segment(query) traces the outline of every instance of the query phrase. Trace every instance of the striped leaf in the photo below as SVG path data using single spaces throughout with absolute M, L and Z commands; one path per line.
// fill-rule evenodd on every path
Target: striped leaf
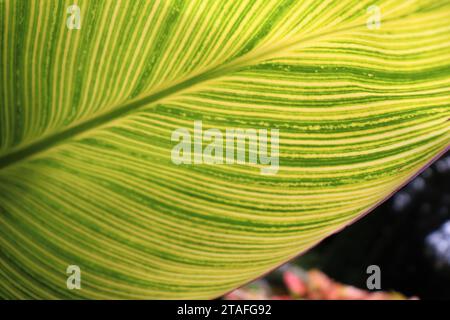
M 0 8 L 0 298 L 213 298 L 271 270 L 374 208 L 450 146 L 450 2 L 446 0 L 401 1 L 393 0 L 368 1 L 362 0 L 246 1 L 242 0 L 116 1 L 2 0 Z M 279 170 L 273 174 L 261 174 L 262 164 L 174 164 L 171 157 L 173 132 L 181 127 L 192 135 L 195 121 L 201 121 L 204 131 L 212 128 L 224 132 L 230 128 L 279 130 Z M 81 271 L 81 290 L 67 288 L 67 266 L 78 265 Z

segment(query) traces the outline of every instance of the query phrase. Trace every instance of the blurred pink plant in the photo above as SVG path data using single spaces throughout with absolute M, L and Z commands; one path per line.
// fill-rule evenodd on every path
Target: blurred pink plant
M 408 298 L 398 292 L 386 292 L 378 291 L 372 292 L 336 282 L 320 271 L 315 269 L 306 272 L 297 267 L 289 266 L 285 266 L 282 274 L 283 286 L 273 289 L 265 279 L 261 279 L 233 291 L 222 298 L 228 300 L 289 300 L 296 299 L 319 300 L 403 300 Z M 414 297 L 412 299 L 418 299 Z

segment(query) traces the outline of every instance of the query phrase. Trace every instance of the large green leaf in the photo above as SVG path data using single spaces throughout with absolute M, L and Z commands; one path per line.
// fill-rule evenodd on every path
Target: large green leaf
M 450 4 L 449 0 L 401 1 L 264 1 L 218 0 L 188 1 L 75 1 L 81 9 L 81 29 L 68 29 L 66 20 L 74 17 L 66 10 L 74 1 L 2 0 L 0 10 L 0 298 L 212 298 L 257 277 L 303 251 L 370 210 L 448 148 L 450 141 Z M 192 129 L 195 121 L 202 120 L 204 129 L 251 128 L 279 129 L 280 169 L 275 175 L 261 175 L 260 165 L 175 165 L 171 160 L 172 132 L 178 128 Z M 79 265 L 82 273 L 81 290 L 66 289 L 66 266 Z M 381 9 L 381 28 L 366 23 L 373 13 L 368 8 L 375 3 Z

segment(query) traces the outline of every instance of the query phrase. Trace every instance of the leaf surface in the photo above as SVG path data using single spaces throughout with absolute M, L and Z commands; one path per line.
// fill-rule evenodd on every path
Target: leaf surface
M 380 29 L 367 27 L 372 1 L 212 1 L 76 1 L 81 10 L 81 29 L 69 30 L 66 23 L 70 1 L 0 1 L 0 298 L 213 298 L 259 276 L 310 247 L 375 207 L 450 146 L 450 3 L 446 1 L 378 1 L 382 19 Z M 274 175 L 261 175 L 261 165 L 175 165 L 171 160 L 172 132 L 180 127 L 192 131 L 194 121 L 202 121 L 204 130 L 234 128 L 279 129 L 279 171 Z M 82 272 L 81 290 L 67 290 L 67 265 L 78 265 Z

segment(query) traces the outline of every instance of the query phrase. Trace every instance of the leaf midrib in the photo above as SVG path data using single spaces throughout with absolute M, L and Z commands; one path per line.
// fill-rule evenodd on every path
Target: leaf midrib
M 346 27 L 325 32 L 310 35 L 302 39 L 296 39 L 293 41 L 278 45 L 256 54 L 252 51 L 224 65 L 215 67 L 187 79 L 174 85 L 150 95 L 127 102 L 113 109 L 109 112 L 104 113 L 87 120 L 82 123 L 78 123 L 58 132 L 21 147 L 0 157 L 0 170 L 4 168 L 40 153 L 57 145 L 61 142 L 92 129 L 97 128 L 113 120 L 130 113 L 146 105 L 150 104 L 202 82 L 220 77 L 229 72 L 238 70 L 245 67 L 253 64 L 262 62 L 273 54 L 280 52 L 296 45 L 301 41 L 306 42 L 326 36 L 331 35 L 365 26 L 365 24 L 355 24 Z M 408 14 L 389 19 L 384 20 L 385 23 L 399 19 L 404 18 L 410 14 Z M 248 56 L 251 56 L 253 63 L 249 64 L 244 63 L 250 60 Z
M 80 123 L 54 134 L 0 157 L 0 170 L 12 164 L 29 157 L 44 150 L 49 149 L 56 145 L 60 142 L 87 131 L 94 128 L 97 128 L 113 120 L 130 113 L 138 109 L 143 106 L 150 104 L 170 95 L 197 84 L 216 77 L 218 73 L 223 70 L 222 69 L 211 70 L 193 77 L 148 96 L 143 97 L 139 99 L 133 100 L 118 107 L 107 113 L 103 113 L 84 122 Z

